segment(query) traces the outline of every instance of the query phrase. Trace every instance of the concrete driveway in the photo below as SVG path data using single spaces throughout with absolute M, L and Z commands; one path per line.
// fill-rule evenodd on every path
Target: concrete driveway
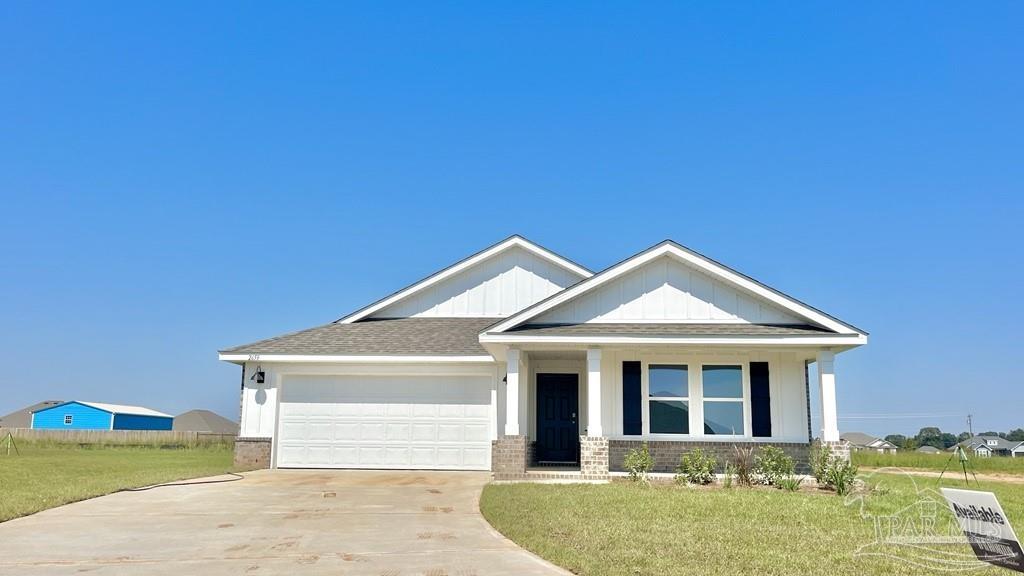
M 493 530 L 478 512 L 478 499 L 489 473 L 345 471 L 254 471 L 238 482 L 158 488 L 143 492 L 124 492 L 57 508 L 0 524 L 0 574 L 24 576 L 59 574 L 219 575 L 224 574 L 309 574 L 397 576 L 412 575 L 445 576 L 568 574 L 520 548 Z

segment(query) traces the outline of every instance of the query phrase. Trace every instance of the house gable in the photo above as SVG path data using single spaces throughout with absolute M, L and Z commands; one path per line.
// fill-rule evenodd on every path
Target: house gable
M 519 236 L 514 236 L 338 321 L 342 323 L 350 323 L 365 319 L 420 317 L 506 317 L 532 305 L 590 276 L 590 271 Z
M 859 344 L 866 342 L 867 333 L 856 328 L 670 240 L 666 240 L 492 326 L 487 334 L 497 334 L 527 323 L 560 322 L 574 323 L 627 322 L 645 321 L 652 323 L 809 324 L 846 336 L 855 337 Z
M 639 322 L 708 323 L 718 322 L 764 324 L 803 324 L 807 322 L 763 299 L 743 291 L 666 255 L 655 259 L 636 269 L 632 270 L 596 289 L 561 305 L 531 320 L 539 324 Z

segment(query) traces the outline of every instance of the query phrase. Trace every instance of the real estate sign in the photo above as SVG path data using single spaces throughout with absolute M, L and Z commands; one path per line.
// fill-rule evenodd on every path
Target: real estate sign
M 942 492 L 979 560 L 1024 573 L 1024 552 L 1004 512 L 993 493 L 958 489 L 941 488 Z

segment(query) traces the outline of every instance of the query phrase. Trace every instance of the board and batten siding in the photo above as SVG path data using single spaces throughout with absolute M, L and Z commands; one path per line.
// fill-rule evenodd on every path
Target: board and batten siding
M 542 314 L 531 322 L 542 323 L 674 322 L 711 322 L 785 324 L 801 324 L 805 321 L 755 296 L 740 291 L 676 260 L 666 256 L 652 261 L 644 266 Z
M 769 369 L 771 436 L 753 439 L 759 441 L 791 442 L 804 443 L 809 441 L 808 432 L 809 417 L 804 374 L 804 357 L 795 352 L 780 352 L 749 350 L 709 349 L 705 351 L 680 351 L 679 362 L 691 364 L 691 369 L 696 370 L 699 363 L 732 363 L 744 365 L 749 371 L 749 362 L 767 362 Z M 622 361 L 638 361 L 646 363 L 674 363 L 673 353 L 658 352 L 654 353 L 615 351 L 606 351 L 602 356 L 602 422 L 606 436 L 621 439 L 642 439 L 639 435 L 626 436 L 623 429 L 622 376 Z M 680 440 L 702 439 L 715 440 L 715 436 L 703 436 L 699 433 Z M 690 409 L 694 411 L 703 410 L 693 404 Z M 751 436 L 753 430 L 747 430 L 747 436 Z M 695 402 L 697 397 L 691 397 L 691 402 Z M 724 441 L 735 441 L 731 438 Z
M 71 403 L 47 408 L 33 414 L 32 429 L 107 430 L 112 429 L 112 414 L 103 410 L 77 403 Z M 72 423 L 68 425 L 64 424 L 66 415 L 72 416 Z
M 371 316 L 375 318 L 418 317 L 502 317 L 511 315 L 579 281 L 581 277 L 533 254 L 521 248 L 515 247 L 495 255 L 454 276 L 378 311 Z

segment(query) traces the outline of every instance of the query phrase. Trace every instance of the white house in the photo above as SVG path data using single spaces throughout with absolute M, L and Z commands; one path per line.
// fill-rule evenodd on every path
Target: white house
M 863 450 L 883 453 L 895 453 L 899 447 L 886 440 L 878 438 L 861 432 L 847 432 L 840 434 L 840 438 L 849 443 L 851 449 L 855 451 L 859 451 Z
M 554 469 L 561 475 L 600 479 L 620 468 L 625 451 L 648 440 L 659 470 L 674 467 L 682 450 L 699 445 L 721 453 L 736 444 L 776 444 L 804 463 L 811 440 L 808 365 L 816 362 L 823 441 L 838 445 L 835 356 L 867 342 L 867 333 L 674 242 L 664 241 L 597 273 L 515 235 L 395 293 L 329 324 L 221 351 L 219 359 L 242 365 L 241 429 L 235 456 L 241 465 L 274 467 L 493 470 L 498 478 L 524 477 Z

